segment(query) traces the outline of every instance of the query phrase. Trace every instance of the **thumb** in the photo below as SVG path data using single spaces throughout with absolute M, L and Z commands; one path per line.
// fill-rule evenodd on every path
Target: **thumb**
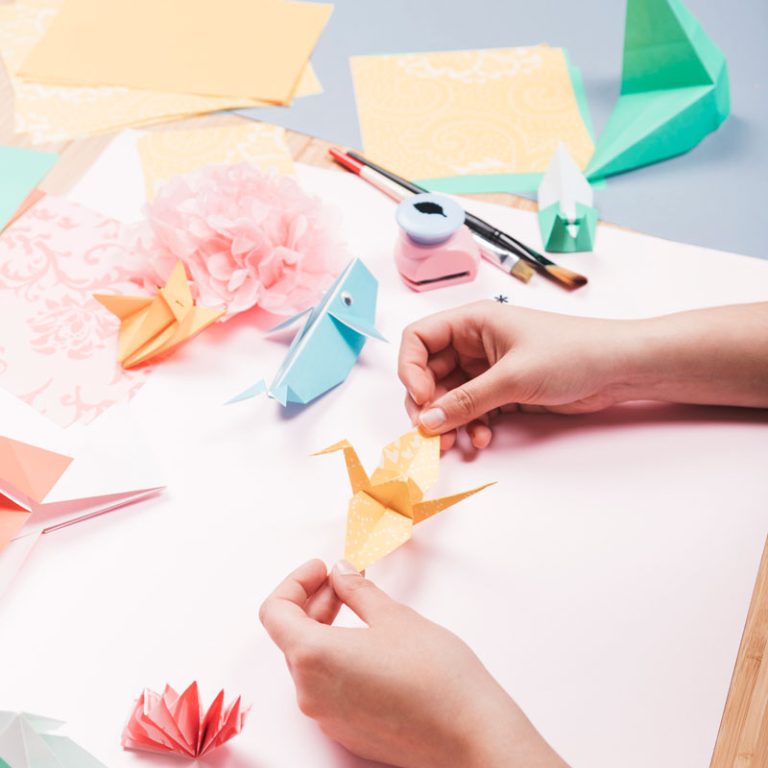
M 381 622 L 403 607 L 356 570 L 349 562 L 342 560 L 335 564 L 331 573 L 331 583 L 339 599 L 367 624 L 371 626 Z
M 505 390 L 502 372 L 499 365 L 495 365 L 476 377 L 449 391 L 434 402 L 419 415 L 419 423 L 428 433 L 441 434 L 468 424 L 509 401 L 509 397 Z

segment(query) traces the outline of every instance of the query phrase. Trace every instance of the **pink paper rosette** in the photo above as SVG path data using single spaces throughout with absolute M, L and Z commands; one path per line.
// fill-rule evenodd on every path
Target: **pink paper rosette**
M 197 683 L 193 682 L 180 696 L 174 689 L 167 685 L 162 695 L 146 688 L 135 704 L 122 735 L 122 746 L 126 749 L 176 754 L 190 758 L 199 757 L 218 747 L 242 731 L 248 709 L 242 707 L 240 697 L 230 704 L 224 706 L 224 690 L 220 691 L 207 711 L 203 710 Z
M 163 186 L 146 210 L 146 220 L 129 232 L 129 244 L 140 266 L 137 279 L 149 288 L 165 282 L 178 259 L 184 262 L 197 300 L 204 306 L 225 308 L 224 320 L 257 306 L 273 314 L 288 315 L 298 313 L 316 302 L 347 260 L 337 212 L 303 190 L 293 178 L 262 171 L 250 164 L 208 166 L 198 171 L 177 177 Z

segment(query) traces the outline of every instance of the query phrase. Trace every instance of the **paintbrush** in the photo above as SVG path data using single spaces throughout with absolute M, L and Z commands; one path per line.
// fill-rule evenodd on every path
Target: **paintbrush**
M 334 148 L 330 148 L 329 153 L 335 161 L 351 172 L 359 176 L 391 198 L 399 202 L 411 197 L 415 193 L 348 155 L 341 150 Z M 480 248 L 482 256 L 490 263 L 507 273 L 526 283 L 530 280 L 534 273 L 534 269 L 525 261 L 521 257 L 489 240 L 473 231 L 473 237 Z
M 549 259 L 510 235 L 496 228 L 473 214 L 465 212 L 465 222 L 469 229 L 485 239 L 523 259 L 541 274 L 545 275 L 567 289 L 573 290 L 586 285 L 588 281 L 586 277 L 556 264 Z M 429 191 L 371 162 L 355 151 L 348 151 L 346 155 L 397 184 L 416 194 Z

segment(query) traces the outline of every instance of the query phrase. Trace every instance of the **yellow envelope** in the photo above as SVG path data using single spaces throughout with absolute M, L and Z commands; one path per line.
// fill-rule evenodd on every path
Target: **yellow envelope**
M 543 172 L 561 140 L 581 169 L 593 154 L 593 142 L 581 116 L 563 50 L 542 45 L 536 47 L 353 57 L 351 63 L 365 156 L 409 179 L 481 174 Z
M 215 126 L 196 129 L 173 129 L 149 132 L 138 138 L 138 148 L 143 168 L 148 200 L 152 199 L 160 186 L 174 176 L 194 171 L 211 164 L 234 164 L 244 162 L 252 163 L 264 169 L 271 168 L 281 174 L 289 175 L 293 173 L 293 160 L 285 138 L 284 128 L 270 124 L 249 122 L 242 125 Z
M 224 311 L 194 305 L 183 262 L 178 261 L 164 287 L 153 297 L 142 297 L 118 295 L 94 294 L 94 298 L 121 320 L 118 344 L 118 360 L 124 368 L 129 369 L 172 351 L 199 333 L 222 316 Z
M 348 511 L 344 558 L 359 570 L 364 569 L 401 546 L 411 538 L 413 526 L 493 484 L 489 483 L 471 490 L 426 501 L 422 500 L 426 491 L 437 482 L 439 472 L 440 438 L 426 436 L 414 429 L 383 448 L 379 466 L 369 479 L 353 447 L 345 440 L 331 446 L 318 454 L 343 451 L 353 494 Z
M 98 86 L 113 85 L 168 92 L 261 99 L 278 104 L 288 103 L 332 9 L 331 5 L 261 0 L 117 0 L 65 0 L 39 44 L 31 52 L 18 73 L 26 80 L 43 83 Z
M 0 48 L 14 92 L 14 119 L 16 132 L 28 134 L 35 143 L 61 141 L 116 130 L 129 126 L 138 126 L 215 111 L 244 107 L 268 106 L 268 102 L 255 99 L 238 99 L 166 93 L 118 87 L 51 86 L 24 82 L 15 75 L 29 53 L 39 41 L 61 6 L 62 0 L 24 0 L 10 5 L 0 5 Z M 303 72 L 294 95 L 298 97 L 322 92 L 322 86 L 309 63 Z

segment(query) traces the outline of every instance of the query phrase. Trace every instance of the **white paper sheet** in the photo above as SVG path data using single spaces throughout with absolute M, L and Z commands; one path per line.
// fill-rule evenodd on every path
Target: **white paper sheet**
M 360 256 L 381 281 L 378 326 L 391 344 L 368 344 L 346 383 L 305 409 L 286 409 L 263 397 L 231 407 L 222 405 L 238 385 L 275 369 L 286 352 L 286 341 L 268 338 L 246 317 L 215 327 L 163 363 L 131 403 L 137 418 L 166 467 L 169 493 L 130 515 L 114 515 L 43 538 L 0 607 L 0 676 L 5 707 L 38 711 L 67 720 L 72 737 L 113 768 L 146 765 L 145 757 L 120 750 L 119 734 L 133 700 L 143 687 L 182 686 L 196 678 L 209 698 L 222 686 L 254 705 L 244 732 L 205 764 L 230 768 L 353 768 L 366 765 L 332 743 L 298 711 L 288 670 L 256 619 L 259 603 L 289 570 L 314 555 L 330 562 L 342 554 L 348 488 L 343 463 L 309 453 L 347 436 L 372 467 L 383 444 L 408 428 L 396 371 L 397 341 L 404 325 L 422 315 L 464 302 L 505 293 L 513 303 L 582 315 L 634 317 L 726 302 L 765 300 L 768 295 L 768 264 L 601 227 L 595 253 L 563 256 L 561 261 L 590 276 L 590 286 L 571 295 L 540 279 L 524 286 L 484 263 L 476 282 L 419 295 L 402 286 L 393 262 L 394 205 L 354 176 L 299 167 L 305 188 L 339 204 L 352 255 Z M 768 414 L 743 410 L 637 405 L 583 418 L 518 414 L 502 424 L 490 451 L 478 457 L 455 450 L 444 458 L 438 495 L 497 479 L 498 485 L 419 527 L 413 541 L 372 568 L 369 575 L 388 592 L 456 632 L 468 642 L 568 762 L 592 768 L 696 768 L 709 764 L 768 525 L 765 457 L 768 453 Z M 471 208 L 524 240 L 536 242 L 536 215 L 476 203 Z M 135 210 L 136 201 L 111 199 L 105 187 L 102 200 L 112 213 Z M 120 178 L 119 161 L 105 175 Z M 161 756 L 152 765 L 177 765 Z

